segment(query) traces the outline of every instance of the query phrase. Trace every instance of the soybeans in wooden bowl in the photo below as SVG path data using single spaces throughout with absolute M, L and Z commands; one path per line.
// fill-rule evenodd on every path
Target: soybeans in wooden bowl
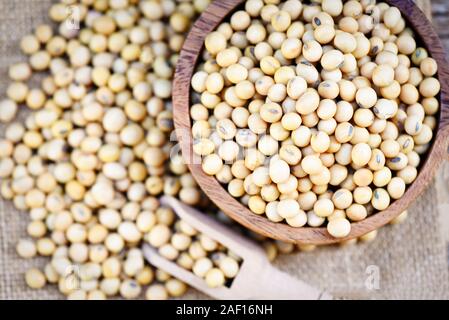
M 447 83 L 441 80 L 449 75 L 442 46 L 430 23 L 411 1 L 350 1 L 328 0 L 309 2 L 297 0 L 275 1 L 249 0 L 244 1 L 215 1 L 198 20 L 187 38 L 178 63 L 174 86 L 174 120 L 184 157 L 193 175 L 207 195 L 229 216 L 254 231 L 279 240 L 301 243 L 324 244 L 355 238 L 380 227 L 399 215 L 423 191 L 441 160 L 446 156 L 448 128 Z

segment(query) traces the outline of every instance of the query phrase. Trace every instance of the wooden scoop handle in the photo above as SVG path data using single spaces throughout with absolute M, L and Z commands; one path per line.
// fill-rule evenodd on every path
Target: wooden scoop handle
M 250 281 L 247 277 L 245 286 L 242 286 L 242 290 L 247 291 L 241 295 L 246 299 L 255 300 L 331 300 L 333 296 L 304 282 L 280 270 L 268 263 L 267 262 Z M 244 269 L 247 265 L 243 264 L 240 272 L 243 274 L 247 274 Z

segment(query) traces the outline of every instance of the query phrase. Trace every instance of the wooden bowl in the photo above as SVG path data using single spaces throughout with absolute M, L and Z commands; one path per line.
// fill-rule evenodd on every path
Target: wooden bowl
M 191 121 L 189 112 L 190 104 L 190 81 L 201 53 L 206 35 L 211 32 L 245 0 L 217 0 L 212 3 L 196 22 L 190 32 L 184 44 L 178 63 L 174 80 L 173 93 L 173 105 L 175 128 L 185 162 L 187 163 L 193 176 L 207 196 L 222 210 L 230 217 L 251 230 L 268 237 L 288 242 L 306 244 L 329 244 L 351 239 L 361 236 L 386 224 L 403 212 L 424 190 L 431 180 L 438 166 L 448 155 L 449 121 L 449 70 L 442 45 L 436 33 L 431 24 L 419 8 L 410 0 L 388 0 L 387 3 L 400 9 L 404 17 L 420 38 L 422 43 L 439 65 L 438 78 L 441 84 L 439 122 L 437 131 L 434 135 L 433 143 L 420 169 L 416 180 L 409 186 L 401 199 L 393 202 L 387 210 L 376 213 L 359 222 L 352 223 L 351 232 L 347 237 L 337 239 L 331 236 L 325 228 L 313 228 L 309 227 L 295 228 L 283 223 L 275 223 L 270 221 L 264 216 L 256 215 L 227 192 L 215 177 L 206 175 L 202 170 L 200 157 L 193 152 L 192 147 Z

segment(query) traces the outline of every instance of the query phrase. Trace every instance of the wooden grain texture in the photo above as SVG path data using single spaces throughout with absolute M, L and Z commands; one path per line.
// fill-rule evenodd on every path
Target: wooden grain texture
M 434 16 L 443 15 L 447 15 L 449 12 L 449 2 L 446 0 L 431 0 L 433 1 L 427 0 L 419 0 L 416 2 L 420 4 L 421 3 L 427 2 L 430 4 L 431 8 L 431 14 Z
M 434 26 L 442 41 L 445 48 L 446 48 L 446 52 L 449 52 L 449 0 L 431 0 L 431 13 L 433 17 L 433 22 Z M 425 1 L 430 2 L 429 0 L 419 0 L 419 2 Z
M 441 105 L 439 127 L 428 156 L 415 181 L 400 200 L 396 201 L 386 210 L 375 214 L 360 222 L 352 223 L 351 233 L 345 239 L 336 239 L 329 235 L 325 228 L 294 228 L 285 224 L 272 222 L 263 216 L 254 214 L 226 191 L 215 178 L 207 175 L 201 170 L 201 160 L 192 150 L 191 120 L 189 115 L 190 99 L 190 81 L 200 53 L 203 47 L 205 36 L 210 32 L 236 7 L 245 0 L 221 0 L 213 3 L 196 22 L 187 38 L 180 56 L 175 76 L 173 90 L 174 118 L 177 136 L 182 149 L 183 156 L 197 182 L 208 197 L 230 217 L 246 227 L 262 235 L 288 242 L 307 244 L 329 244 L 358 237 L 386 224 L 407 208 L 413 201 L 417 199 L 431 180 L 437 168 L 447 156 L 449 129 L 449 89 L 447 81 L 449 77 L 449 71 L 442 43 L 434 29 L 421 10 L 410 0 L 392 0 L 386 1 L 400 9 L 403 15 L 416 32 L 422 43 L 430 52 L 431 56 L 436 59 L 439 65 L 438 77 L 442 85 L 440 96 Z
M 429 20 L 431 20 L 430 19 L 432 15 L 432 4 L 430 0 L 414 0 L 415 3 L 421 10 Z

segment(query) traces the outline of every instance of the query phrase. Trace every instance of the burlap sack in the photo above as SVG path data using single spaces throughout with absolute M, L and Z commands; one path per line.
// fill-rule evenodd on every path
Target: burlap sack
M 375 242 L 344 247 L 333 247 L 321 248 L 313 252 L 282 256 L 276 262 L 277 266 L 304 280 L 328 290 L 337 297 L 345 298 L 408 299 L 449 299 L 449 279 L 447 255 L 447 245 L 444 234 L 449 234 L 447 219 L 440 221 L 440 214 L 448 214 L 449 204 L 449 193 L 446 186 L 449 182 L 449 168 L 447 164 L 439 173 L 435 182 L 427 191 L 410 209 L 409 219 L 402 225 L 387 227 L 381 230 Z M 15 245 L 20 238 L 26 237 L 26 226 L 29 219 L 27 213 L 19 212 L 8 202 L 0 201 L 0 299 L 62 299 L 55 286 L 48 286 L 43 290 L 31 290 L 25 285 L 23 273 L 32 266 L 42 267 L 47 259 L 42 258 L 25 261 L 19 258 L 15 252 Z M 7 83 L 7 66 L 24 58 L 19 52 L 18 40 L 40 22 L 46 21 L 47 13 L 51 0 L 0 0 L 0 93 L 4 94 Z M 192 289 L 186 297 L 190 299 L 204 297 Z

